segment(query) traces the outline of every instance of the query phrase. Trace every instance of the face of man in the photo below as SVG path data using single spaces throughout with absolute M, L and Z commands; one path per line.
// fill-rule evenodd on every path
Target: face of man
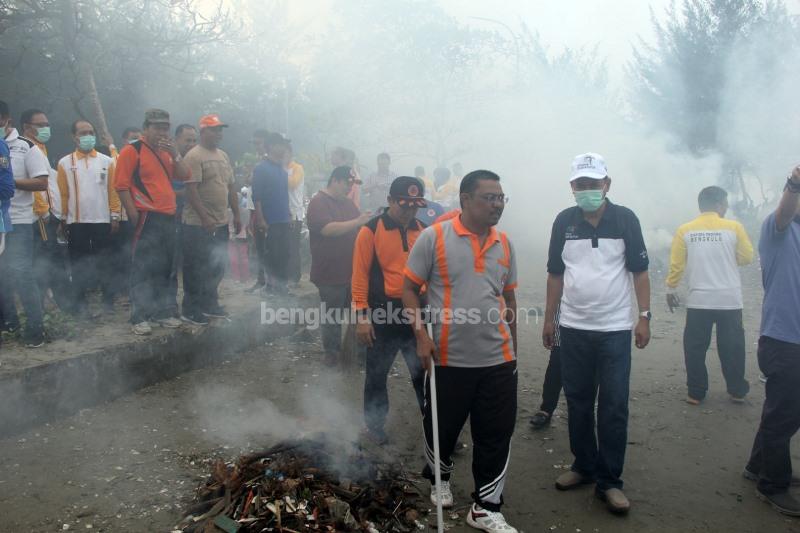
M 288 151 L 287 145 L 283 144 L 277 144 L 273 145 L 267 146 L 267 154 L 270 160 L 280 165 L 285 166 L 284 162 Z
M 377 160 L 378 171 L 382 174 L 387 174 L 389 171 L 390 163 L 390 159 L 386 157 L 378 157 Z
M 204 147 L 211 149 L 217 149 L 223 138 L 223 127 L 219 126 L 217 127 L 210 127 L 202 128 L 200 132 L 200 140 Z
M 73 137 L 76 147 L 82 150 L 88 151 L 94 148 L 94 145 L 90 146 L 82 147 L 80 139 L 82 137 L 91 136 L 95 136 L 95 132 L 93 127 L 90 123 L 85 121 L 81 121 L 76 124 L 76 131 Z
M 171 128 L 170 123 L 148 123 L 148 124 L 143 131 L 143 137 L 148 144 L 155 147 L 160 141 L 169 139 Z
M 36 139 L 44 143 L 49 137 L 49 121 L 44 113 L 36 113 L 31 118 L 29 123 L 23 125 L 23 135 L 27 137 Z M 44 140 L 40 139 L 39 132 L 39 128 L 44 129 L 46 128 L 47 134 L 47 139 Z
M 488 179 L 484 179 L 477 182 L 478 186 L 472 193 L 467 193 L 461 194 L 462 206 L 463 212 L 468 215 L 471 220 L 478 224 L 486 226 L 494 226 L 499 222 L 505 207 L 505 198 L 502 187 L 499 181 Z
M 178 150 L 182 157 L 186 155 L 197 143 L 197 131 L 193 128 L 184 128 L 175 139 L 175 143 Z
M 400 206 L 397 200 L 391 197 L 387 197 L 388 207 L 388 214 L 394 221 L 404 226 L 408 225 L 415 219 L 418 208 L 409 206 Z

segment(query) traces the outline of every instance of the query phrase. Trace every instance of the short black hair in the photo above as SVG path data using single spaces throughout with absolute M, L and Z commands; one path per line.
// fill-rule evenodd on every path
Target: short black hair
M 728 193 L 722 188 L 718 186 L 710 186 L 701 190 L 698 196 L 698 206 L 701 211 L 711 211 L 718 207 L 727 199 Z
M 44 111 L 35 108 L 31 108 L 24 111 L 21 115 L 20 120 L 20 124 L 23 128 L 25 124 L 31 124 L 31 119 L 32 121 L 34 115 L 39 114 L 44 114 Z
M 8 104 L 4 101 L 0 100 L 0 117 L 8 117 L 10 116 L 10 112 Z
M 414 170 L 415 177 L 417 177 L 424 176 L 425 172 L 425 170 L 423 166 L 416 166 Z
M 124 129 L 124 130 L 121 137 L 123 139 L 127 138 L 131 133 L 141 133 L 141 129 L 137 127 L 128 127 Z
M 476 170 L 471 172 L 470 172 L 464 176 L 460 184 L 459 195 L 466 193 L 469 194 L 473 193 L 478 187 L 478 182 L 486 180 L 500 181 L 500 177 L 496 173 L 486 170 Z M 460 203 L 463 207 L 463 203 L 460 199 Z
M 334 181 L 345 181 L 349 180 L 353 178 L 352 168 L 348 166 L 339 166 L 334 169 L 331 174 L 328 181 L 328 186 Z
M 77 132 L 77 125 L 82 122 L 85 122 L 91 125 L 94 130 L 94 126 L 89 120 L 82 118 L 81 118 L 74 120 L 71 126 L 71 132 L 74 136 Z
M 391 161 L 391 158 L 389 154 L 385 152 L 383 152 L 378 154 L 377 159 L 386 159 L 390 161 Z
M 184 123 L 177 126 L 175 132 L 175 137 L 178 137 L 183 131 L 187 129 L 191 129 L 196 130 L 195 126 L 188 124 Z

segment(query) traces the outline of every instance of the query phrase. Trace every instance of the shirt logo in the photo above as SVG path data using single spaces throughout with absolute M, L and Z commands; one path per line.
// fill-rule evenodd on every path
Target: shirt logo
M 5 169 L 9 169 L 10 167 L 10 158 L 6 156 L 0 156 L 0 168 Z
M 427 216 L 429 217 L 433 217 L 436 213 L 434 209 L 431 208 L 427 210 Z
M 565 231 L 565 232 L 564 236 L 565 240 L 576 240 L 580 238 L 578 235 L 575 230 L 576 230 L 575 226 L 568 226 Z

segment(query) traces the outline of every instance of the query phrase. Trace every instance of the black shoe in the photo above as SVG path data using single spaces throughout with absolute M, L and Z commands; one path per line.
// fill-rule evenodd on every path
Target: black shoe
M 757 489 L 756 492 L 758 497 L 769 504 L 779 512 L 785 515 L 797 517 L 800 516 L 800 502 L 791 495 L 788 491 L 772 494 L 766 494 Z
M 27 348 L 37 348 L 42 347 L 45 343 L 45 339 L 43 333 L 37 333 L 26 336 L 24 343 Z
M 551 422 L 552 414 L 541 410 L 536 413 L 533 416 L 530 420 L 530 423 L 533 429 L 541 429 L 549 426 Z
M 746 479 L 752 481 L 758 481 L 759 475 L 745 467 L 741 475 Z M 793 486 L 800 486 L 800 477 L 793 475 L 791 476 L 790 485 Z
M 265 283 L 257 281 L 254 285 L 246 289 L 245 290 L 246 293 L 253 293 L 264 287 L 265 287 Z
M 202 313 L 203 316 L 210 318 L 229 318 L 229 314 L 226 311 L 222 306 L 217 305 L 217 306 L 209 310 Z

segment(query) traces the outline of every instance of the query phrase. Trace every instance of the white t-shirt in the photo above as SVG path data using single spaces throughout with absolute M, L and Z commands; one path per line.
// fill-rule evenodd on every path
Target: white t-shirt
M 51 169 L 46 156 L 32 141 L 20 136 L 16 129 L 12 129 L 5 139 L 9 147 L 14 180 L 42 177 L 49 178 Z M 15 194 L 11 201 L 10 213 L 13 224 L 32 224 L 34 220 L 33 205 L 33 192 L 16 189 Z

